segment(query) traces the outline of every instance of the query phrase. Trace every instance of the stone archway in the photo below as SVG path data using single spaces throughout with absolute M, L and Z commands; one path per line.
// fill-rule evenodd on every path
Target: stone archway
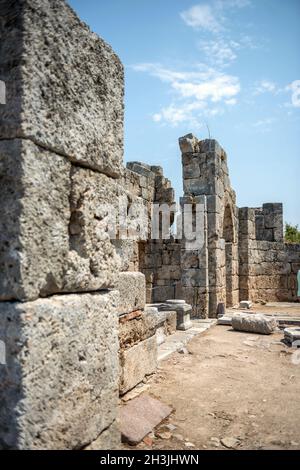
M 233 269 L 233 245 L 235 241 L 234 238 L 234 229 L 232 208 L 231 208 L 230 204 L 226 204 L 224 212 L 223 227 L 223 237 L 225 241 L 225 265 L 226 287 L 226 307 L 232 307 L 234 302 L 233 301 L 233 278 L 234 274 Z

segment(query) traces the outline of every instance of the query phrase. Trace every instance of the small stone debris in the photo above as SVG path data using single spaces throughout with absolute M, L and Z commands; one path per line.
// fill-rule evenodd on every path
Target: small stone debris
M 187 348 L 183 347 L 179 349 L 178 352 L 178 353 L 183 354 L 189 354 L 189 352 Z
M 171 423 L 170 424 L 166 424 L 165 427 L 166 428 L 170 431 L 172 432 L 173 431 L 177 429 L 177 427 Z
M 226 437 L 222 439 L 221 440 L 221 444 L 225 447 L 231 449 L 235 448 L 239 443 L 238 439 L 237 439 L 233 437 Z
M 185 446 L 189 448 L 194 448 L 195 446 L 196 445 L 190 442 L 185 442 Z
M 158 437 L 161 439 L 167 440 L 171 439 L 172 435 L 170 432 L 157 432 L 156 435 Z
M 146 436 L 143 440 L 143 441 L 148 447 L 152 447 L 153 443 L 153 439 L 148 436 Z
M 219 438 L 213 437 L 211 437 L 210 440 L 211 441 L 213 446 L 215 447 L 219 447 L 221 443 Z

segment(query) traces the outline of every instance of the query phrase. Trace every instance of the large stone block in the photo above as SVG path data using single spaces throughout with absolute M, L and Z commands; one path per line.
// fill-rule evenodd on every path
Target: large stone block
M 265 334 L 267 335 L 272 333 L 276 330 L 277 326 L 276 320 L 272 317 L 267 317 L 261 314 L 237 314 L 232 317 L 232 328 L 239 331 L 243 331 L 255 333 Z
M 97 438 L 101 432 L 110 426 L 116 419 L 118 400 L 119 359 L 118 354 L 118 321 L 117 312 L 118 292 L 112 291 L 105 293 L 55 296 L 27 303 L 11 302 L 0 302 L 0 339 L 5 342 L 7 367 L 0 367 L 0 379 L 1 410 L 0 417 L 0 441 L 2 447 L 25 449 L 76 449 L 84 447 Z
M 71 178 L 70 208 L 71 212 L 69 229 L 70 237 L 70 250 L 68 256 L 63 290 L 67 292 L 96 290 L 113 286 L 116 281 L 120 265 L 120 259 L 112 242 L 109 230 L 114 225 L 113 212 L 117 215 L 118 207 L 118 199 L 121 194 L 122 190 L 115 180 L 103 174 L 97 173 L 87 169 L 72 167 Z
M 69 247 L 69 237 L 68 228 L 70 216 L 69 202 L 70 186 L 70 181 L 69 177 L 71 166 L 67 159 L 34 145 L 30 140 L 0 140 L 1 217 L 0 222 L 0 300 L 21 299 L 32 299 L 62 290 L 64 282 L 64 270 Z
M 176 332 L 176 311 L 159 311 L 156 307 L 150 306 L 146 306 L 145 311 L 141 312 L 141 311 L 134 312 L 120 317 L 119 324 L 119 333 L 120 349 L 127 349 L 152 336 L 155 335 L 158 329 L 166 336 Z
M 133 388 L 139 383 L 148 375 L 152 374 L 156 370 L 157 364 L 157 344 L 156 337 L 155 335 L 147 339 L 130 348 L 125 350 L 120 353 L 121 370 L 120 385 L 120 394 L 122 395 Z
M 120 296 L 119 310 L 119 314 L 129 313 L 136 310 L 144 309 L 145 305 L 145 291 L 146 287 L 145 282 L 145 275 L 140 272 L 124 272 L 120 273 L 116 282 L 116 289 L 119 290 Z
M 3 138 L 29 138 L 36 143 L 57 153 L 67 156 L 70 160 L 100 171 L 115 177 L 120 175 L 123 149 L 123 68 L 119 59 L 109 46 L 86 26 L 63 0 L 2 0 L 0 4 L 0 66 L 1 78 L 6 84 L 6 105 L 0 107 L 0 133 Z

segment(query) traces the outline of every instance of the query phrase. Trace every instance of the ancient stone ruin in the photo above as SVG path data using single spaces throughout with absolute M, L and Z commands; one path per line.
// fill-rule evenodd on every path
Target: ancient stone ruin
M 6 104 L 0 104 L 0 167 L 1 197 L 0 241 L 0 339 L 5 346 L 6 363 L 0 365 L 0 444 L 2 448 L 33 449 L 117 448 L 120 442 L 118 419 L 118 399 L 155 371 L 157 364 L 157 345 L 178 328 L 188 328 L 189 316 L 196 318 L 216 317 L 219 305 L 234 306 L 241 300 L 296 300 L 297 272 L 300 267 L 300 246 L 284 244 L 282 204 L 268 203 L 259 208 L 237 208 L 234 190 L 230 184 L 226 153 L 216 140 L 199 140 L 191 134 L 180 138 L 184 191 L 180 206 L 185 217 L 184 206 L 190 207 L 191 221 L 201 220 L 201 244 L 193 247 L 188 239 L 169 232 L 157 239 L 150 238 L 149 233 L 136 236 L 137 222 L 143 213 L 149 225 L 153 219 L 153 204 L 162 204 L 172 209 L 170 219 L 174 220 L 174 192 L 161 167 L 134 162 L 123 165 L 123 102 L 124 84 L 123 65 L 109 46 L 80 21 L 63 0 L 0 0 L 0 80 L 6 84 Z M 112 238 L 107 229 L 112 210 L 119 214 L 121 200 L 128 207 L 126 237 L 122 237 L 123 225 L 117 221 L 115 228 L 117 236 Z M 159 219 L 158 232 L 163 235 L 163 222 Z

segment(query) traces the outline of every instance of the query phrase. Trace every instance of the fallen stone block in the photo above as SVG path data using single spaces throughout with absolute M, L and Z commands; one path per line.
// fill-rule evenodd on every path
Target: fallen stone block
M 246 309 L 250 309 L 252 306 L 252 302 L 250 301 L 240 301 L 239 306 L 241 308 Z
M 135 445 L 142 441 L 144 437 L 148 434 L 164 419 L 171 414 L 172 408 L 146 394 L 144 394 L 132 400 L 126 405 L 121 408 L 120 415 L 120 424 L 122 441 L 130 444 Z
M 119 314 L 129 313 L 133 311 L 140 310 L 144 309 L 146 300 L 145 295 L 146 290 L 145 277 L 141 272 L 121 272 L 119 275 L 115 285 L 115 288 L 120 292 Z
M 154 373 L 157 367 L 157 346 L 156 335 L 153 336 L 137 344 L 129 349 L 120 352 L 121 377 L 120 378 L 120 394 L 122 395 L 133 388 L 139 383 L 148 375 Z
M 30 302 L 0 302 L 0 338 L 6 345 L 6 367 L 0 366 L 0 399 L 1 403 L 0 424 L 0 437 L 1 447 L 26 450 L 45 449 L 80 449 L 92 442 L 117 419 L 118 403 L 119 360 L 118 349 L 118 319 L 117 310 L 118 294 L 115 290 L 107 293 L 59 295 Z
M 296 327 L 292 328 L 291 327 L 289 328 L 285 328 L 284 331 L 284 338 L 286 342 L 292 345 L 293 345 L 293 343 L 297 341 L 299 343 L 294 345 L 299 346 L 300 346 L 300 327 Z
M 277 323 L 275 319 L 271 317 L 267 317 L 261 314 L 240 314 L 232 316 L 232 327 L 236 330 L 263 334 L 267 335 L 273 333 L 277 327 Z

